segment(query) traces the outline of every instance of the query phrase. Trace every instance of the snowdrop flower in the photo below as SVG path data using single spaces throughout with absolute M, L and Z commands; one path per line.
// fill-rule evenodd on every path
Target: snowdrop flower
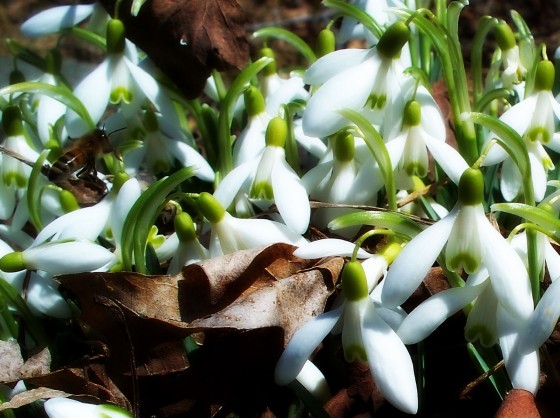
M 132 418 L 132 414 L 114 405 L 106 404 L 95 405 L 81 402 L 67 398 L 58 397 L 47 400 L 44 405 L 45 411 L 49 418 L 73 418 L 77 417 L 86 418 Z
M 15 252 L 4 255 L 0 260 L 0 269 L 7 272 L 14 272 L 22 270 L 42 270 L 54 275 L 88 272 L 101 269 L 105 270 L 110 266 L 115 263 L 116 259 L 113 253 L 100 245 L 87 241 L 50 241 L 50 242 L 26 249 L 21 252 Z
M 383 178 L 378 167 L 369 150 L 364 146 L 360 148 L 362 152 L 356 152 L 356 139 L 352 134 L 346 131 L 342 131 L 330 140 L 332 147 L 332 159 L 327 158 L 303 176 L 302 181 L 311 198 L 325 203 L 365 205 L 376 203 L 376 194 L 383 185 Z M 314 221 L 320 228 L 324 228 L 331 220 L 344 214 L 354 212 L 354 209 L 344 208 L 321 208 L 314 213 Z M 352 235 L 355 231 L 346 230 L 346 236 Z
M 499 62 L 503 67 L 503 72 L 501 76 L 501 80 L 504 87 L 511 89 L 515 85 L 519 84 L 525 78 L 527 71 L 521 60 L 519 48 L 516 42 L 515 37 L 509 25 L 502 20 L 494 29 L 496 40 L 501 51 L 501 57 Z
M 190 216 L 185 211 L 175 216 L 174 223 L 175 227 L 175 231 L 160 247 L 156 248 L 156 253 L 160 259 L 172 258 L 167 271 L 167 275 L 174 275 L 180 273 L 183 267 L 210 258 L 209 252 L 199 241 L 196 234 L 195 226 Z M 166 256 L 170 253 L 170 257 Z
M 131 59 L 125 53 L 126 42 L 124 35 L 124 26 L 121 20 L 111 19 L 107 25 L 107 57 L 98 67 L 76 86 L 74 94 L 84 105 L 88 109 L 94 124 L 99 121 L 105 112 L 108 104 L 124 104 L 120 110 L 132 113 L 137 112 L 146 98 L 163 114 L 171 114 L 172 104 L 170 100 L 152 76 L 142 69 Z M 66 113 L 66 127 L 70 136 L 77 137 L 87 132 L 89 128 L 83 120 L 73 111 L 68 109 Z
M 210 182 L 214 181 L 215 173 L 204 157 L 194 148 L 182 140 L 169 137 L 162 129 L 160 125 L 160 116 L 156 115 L 153 111 L 149 110 L 145 112 L 143 124 L 144 126 L 143 132 L 142 145 L 125 154 L 124 160 L 127 173 L 131 175 L 136 174 L 144 162 L 148 169 L 154 174 L 167 173 L 173 166 L 176 160 L 184 166 L 192 166 L 196 169 L 195 176 L 205 181 Z
M 378 307 L 370 297 L 366 275 L 359 261 L 349 261 L 342 271 L 342 290 L 344 298 L 343 304 L 334 310 L 320 315 L 303 325 L 293 336 L 279 360 L 275 372 L 275 379 L 278 385 L 286 385 L 295 379 L 314 350 L 333 328 L 342 326 L 342 342 L 346 361 L 367 361 L 374 379 L 383 396 L 396 407 L 407 413 L 413 414 L 417 413 L 418 401 L 413 366 L 410 356 L 405 346 L 393 330 L 378 313 Z M 377 271 L 377 280 L 381 277 L 382 271 Z
M 457 271 L 462 268 L 466 273 L 475 273 L 484 265 L 488 270 L 493 289 L 500 304 L 515 318 L 526 319 L 533 309 L 531 293 L 527 271 L 520 257 L 504 238 L 494 228 L 485 216 L 482 204 L 484 183 L 480 170 L 468 168 L 460 177 L 458 194 L 459 201 L 447 216 L 419 234 L 407 244 L 392 265 L 384 282 L 381 299 L 385 306 L 399 306 L 409 297 L 420 284 L 445 245 L 445 261 L 449 270 Z
M 272 203 L 276 204 L 280 215 L 288 227 L 298 234 L 302 234 L 308 229 L 310 214 L 310 207 L 307 192 L 298 176 L 285 160 L 284 144 L 288 134 L 286 121 L 282 118 L 276 117 L 271 120 L 266 130 L 266 147 L 257 157 L 239 166 L 226 175 L 217 188 L 214 196 L 224 207 L 228 207 L 234 200 L 239 191 L 243 190 L 251 199 L 256 199 L 262 206 L 268 206 Z
M 524 139 L 528 149 L 534 192 L 536 201 L 540 201 L 544 198 L 546 190 L 547 172 L 555 167 L 551 159 L 544 147 L 545 146 L 560 153 L 560 134 L 555 133 L 555 120 L 560 120 L 560 105 L 555 99 L 551 91 L 554 80 L 554 66 L 549 60 L 543 60 L 538 63 L 535 78 L 535 92 L 530 95 L 506 111 L 499 119 L 513 128 Z M 503 161 L 502 172 L 500 182 L 500 187 L 505 200 L 512 201 L 519 193 L 522 181 L 520 172 L 513 161 L 501 147 L 493 146 L 482 164 L 487 165 L 492 165 Z
M 19 190 L 25 188 L 29 176 L 31 171 L 30 167 L 4 153 L 0 153 L 0 219 L 8 219 L 14 211 L 16 203 L 16 198 Z M 22 156 L 30 161 L 35 161 L 39 154 L 30 147 L 24 135 L 24 131 L 21 113 L 18 107 L 10 105 L 5 108 L 2 114 L 2 126 L 6 137 L 2 146 Z
M 75 26 L 89 17 L 94 11 L 96 4 L 89 4 L 87 5 L 79 5 L 61 6 L 50 8 L 33 16 L 25 21 L 20 28 L 21 32 L 28 37 L 35 37 L 48 35 L 56 33 L 68 28 Z
M 307 242 L 302 236 L 294 232 L 284 224 L 266 219 L 244 219 L 236 218 L 227 213 L 217 199 L 209 193 L 202 192 L 196 201 L 201 212 L 210 223 L 211 232 L 210 237 L 210 255 L 213 257 L 275 243 L 284 243 L 299 246 Z
M 399 58 L 402 47 L 407 42 L 410 31 L 407 25 L 403 22 L 399 21 L 388 28 L 375 48 L 367 49 L 349 49 L 336 51 L 326 55 L 318 60 L 309 67 L 304 76 L 305 83 L 313 86 L 321 85 L 309 101 L 303 116 L 303 129 L 308 136 L 323 137 L 333 134 L 347 125 L 347 121 L 338 111 L 347 108 L 360 111 L 368 104 L 373 109 L 383 110 L 386 106 L 391 103 L 401 86 L 404 68 Z

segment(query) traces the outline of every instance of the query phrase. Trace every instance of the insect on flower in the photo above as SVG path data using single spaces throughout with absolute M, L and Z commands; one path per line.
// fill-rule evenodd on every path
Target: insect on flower
M 73 193 L 76 197 L 80 206 L 89 206 L 98 202 L 107 192 L 106 183 L 97 176 L 96 163 L 99 158 L 106 154 L 112 153 L 120 160 L 120 155 L 109 140 L 110 135 L 125 128 L 118 129 L 108 134 L 104 128 L 97 128 L 75 140 L 52 165 L 45 165 L 41 167 L 41 173 L 57 186 Z M 32 167 L 35 163 L 10 150 L 0 146 L 0 151 Z

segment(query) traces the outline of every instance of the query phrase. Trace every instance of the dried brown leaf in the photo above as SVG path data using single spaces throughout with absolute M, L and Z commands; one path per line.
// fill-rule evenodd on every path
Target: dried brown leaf
M 44 374 L 49 372 L 51 359 L 49 349 L 44 349 L 32 356 L 24 362 L 19 345 L 16 340 L 0 341 L 0 383 L 4 383 L 11 382 L 26 378 Z
M 9 409 L 15 409 L 29 404 L 34 402 L 38 400 L 47 399 L 58 397 L 68 397 L 73 395 L 62 391 L 61 391 L 43 387 L 40 388 L 27 390 L 16 395 L 9 401 L 0 404 L 0 412 Z
M 136 17 L 130 15 L 132 0 L 125 0 L 120 3 L 119 17 L 125 24 L 127 37 L 147 53 L 151 59 L 179 88 L 188 99 L 199 96 L 212 70 L 215 69 L 219 71 L 243 68 L 247 63 L 249 55 L 249 47 L 244 27 L 245 19 L 244 12 L 235 0 L 151 0 L 145 3 Z M 111 15 L 115 9 L 115 0 L 100 0 Z

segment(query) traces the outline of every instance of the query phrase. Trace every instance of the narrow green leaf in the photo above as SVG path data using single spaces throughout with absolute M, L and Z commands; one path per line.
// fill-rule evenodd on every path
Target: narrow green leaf
M 489 366 L 483 355 L 472 343 L 467 343 L 467 349 L 468 353 L 471 360 L 480 373 L 489 373 L 491 368 Z M 503 374 L 501 380 L 499 377 L 501 376 L 494 374 L 490 374 L 487 380 L 491 386 L 494 390 L 497 395 L 502 401 L 507 391 L 511 388 L 508 383 L 504 381 Z M 487 349 L 486 352 L 488 352 L 492 349 Z
M 255 39 L 264 39 L 273 38 L 282 40 L 293 46 L 309 63 L 313 63 L 317 59 L 315 54 L 311 47 L 301 38 L 292 32 L 288 30 L 278 27 L 268 27 L 257 30 L 252 36 Z
M 141 8 L 147 0 L 133 0 L 131 7 L 131 11 L 130 12 L 132 16 L 137 16 Z
M 28 181 L 28 185 L 26 197 L 30 221 L 36 229 L 38 231 L 42 230 L 43 224 L 40 213 L 41 204 L 40 199 L 41 194 L 38 185 L 40 177 L 42 173 L 43 164 L 50 151 L 45 149 L 40 155 L 33 167 Z
M 123 269 L 126 271 L 132 271 L 132 253 L 134 256 L 134 264 L 137 272 L 145 274 L 148 272 L 146 264 L 146 244 L 150 230 L 156 219 L 158 214 L 166 203 L 165 199 L 179 184 L 193 176 L 195 170 L 191 167 L 186 167 L 179 170 L 170 176 L 160 180 L 153 184 L 146 190 L 142 194 L 131 209 L 124 223 L 121 243 L 122 249 L 122 257 Z
M 91 117 L 88 111 L 80 100 L 75 96 L 73 94 L 71 90 L 62 86 L 54 86 L 49 84 L 37 82 L 22 82 L 5 87 L 0 90 L 0 96 L 9 95 L 16 93 L 44 94 L 64 104 L 78 114 L 80 118 L 84 120 L 90 129 L 94 130 L 96 126 Z
M 378 211 L 362 211 L 341 216 L 331 221 L 328 226 L 330 230 L 335 230 L 352 226 L 363 225 L 368 225 L 387 229 L 412 238 L 423 230 L 416 222 L 402 214 L 396 212 Z
M 560 220 L 548 211 L 541 208 L 521 203 L 498 203 L 491 206 L 492 211 L 504 212 L 518 216 L 536 224 L 546 230 L 550 231 L 560 243 Z
M 359 128 L 368 147 L 374 156 L 380 168 L 385 182 L 385 186 L 389 208 L 396 211 L 397 207 L 396 198 L 396 188 L 395 184 L 392 164 L 384 140 L 367 118 L 361 114 L 351 109 L 344 109 L 339 112 Z
M 367 29 L 378 39 L 383 35 L 383 31 L 378 23 L 368 14 L 363 10 L 352 4 L 346 2 L 342 0 L 323 0 L 323 4 L 327 7 L 337 9 L 340 13 L 344 15 L 352 18 L 363 24 L 366 29 Z
M 71 35 L 83 40 L 97 47 L 105 52 L 106 50 L 106 38 L 90 30 L 80 27 L 72 27 L 64 30 L 63 34 Z

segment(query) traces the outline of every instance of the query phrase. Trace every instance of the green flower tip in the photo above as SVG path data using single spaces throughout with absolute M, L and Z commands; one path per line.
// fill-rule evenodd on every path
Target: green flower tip
M 421 106 L 419 102 L 415 100 L 411 100 L 406 103 L 404 110 L 403 122 L 404 126 L 416 126 L 420 124 L 421 118 Z
M 124 183 L 130 179 L 129 175 L 126 173 L 121 171 L 116 174 L 113 179 L 113 185 L 112 189 L 115 193 L 119 193 L 118 192 Z
M 126 418 L 131 418 L 134 416 L 127 411 L 116 406 L 111 404 L 100 404 L 99 407 L 100 416 L 104 418 L 115 418 L 119 417 Z
M 71 212 L 80 208 L 77 200 L 73 193 L 67 190 L 61 190 L 59 196 L 59 200 L 62 208 L 65 213 Z
M 540 91 L 544 90 L 548 91 L 552 90 L 554 82 L 555 76 L 555 70 L 554 66 L 552 62 L 548 60 L 541 60 L 537 65 L 536 73 L 535 78 L 535 90 Z
M 495 27 L 495 32 L 494 32 L 499 48 L 504 51 L 510 50 L 516 46 L 516 42 L 515 37 L 511 28 L 506 22 L 502 21 Z
M 8 105 L 4 110 L 2 114 L 2 126 L 4 131 L 7 136 L 13 136 L 22 135 L 24 131 L 23 130 L 22 117 L 21 112 L 18 106 L 12 105 Z
M 328 28 L 327 28 L 320 31 L 318 35 L 316 47 L 316 54 L 318 58 L 326 55 L 334 51 L 336 42 L 334 32 Z
M 180 241 L 183 242 L 189 242 L 194 240 L 197 238 L 196 234 L 196 230 L 192 219 L 188 213 L 182 212 L 175 216 L 174 222 L 175 230 Z
M 255 199 L 272 200 L 274 199 L 274 194 L 272 186 L 269 182 L 265 181 L 255 182 L 251 189 L 250 197 Z
M 265 102 L 264 98 L 262 94 L 258 88 L 254 86 L 249 86 L 247 90 L 244 93 L 244 101 L 246 110 L 249 117 L 255 116 L 260 114 L 265 111 Z
M 342 288 L 345 298 L 349 301 L 358 301 L 368 297 L 368 285 L 364 269 L 359 261 L 349 261 L 345 266 L 342 272 Z
M 400 243 L 393 241 L 391 242 L 390 242 L 386 245 L 379 251 L 378 250 L 378 254 L 384 257 L 387 262 L 389 266 L 396 258 L 400 253 L 402 249 L 402 247 Z
M 275 54 L 273 50 L 270 48 L 266 47 L 261 49 L 260 53 L 260 57 L 266 57 L 274 59 L 263 69 L 264 76 L 268 76 L 276 74 L 277 69 L 276 68 Z
M 393 59 L 399 57 L 403 47 L 408 41 L 410 34 L 410 28 L 402 21 L 398 21 L 388 27 L 381 37 L 377 45 L 377 49 L 384 57 Z
M 354 136 L 350 132 L 346 131 L 341 131 L 335 136 L 333 149 L 334 157 L 336 160 L 344 162 L 353 161 L 355 153 L 355 149 Z
M 356 361 L 354 360 L 359 360 L 364 362 L 367 361 L 367 354 L 363 346 L 361 346 L 356 344 L 352 344 L 344 347 L 344 356 L 346 361 L 350 363 Z
M 453 257 L 445 261 L 448 270 L 458 272 L 462 267 L 466 273 L 469 274 L 476 272 L 480 266 L 479 260 L 467 252 L 462 252 L 457 254 Z
M 216 223 L 220 221 L 224 218 L 225 214 L 225 210 L 217 200 L 214 196 L 209 193 L 203 191 L 199 196 L 197 200 L 197 204 L 199 209 L 206 218 L 212 223 Z
M 127 104 L 131 103 L 133 99 L 133 95 L 131 91 L 122 86 L 119 86 L 111 91 L 109 98 L 109 99 L 112 104 L 118 104 L 122 102 L 123 103 Z
M 22 252 L 14 252 L 4 255 L 0 260 L 0 270 L 7 272 L 15 272 L 27 269 L 26 268 Z
M 107 49 L 108 53 L 112 53 L 117 54 L 123 53 L 125 49 L 125 29 L 124 25 L 122 21 L 118 19 L 111 19 L 107 25 L 106 38 L 107 36 Z
M 458 195 L 461 202 L 466 205 L 478 205 L 483 201 L 484 187 L 484 182 L 482 173 L 479 169 L 467 168 L 461 176 L 458 188 Z
M 267 127 L 265 137 L 265 141 L 267 146 L 275 146 L 283 148 L 288 134 L 288 126 L 286 120 L 280 117 L 276 117 L 271 119 Z

